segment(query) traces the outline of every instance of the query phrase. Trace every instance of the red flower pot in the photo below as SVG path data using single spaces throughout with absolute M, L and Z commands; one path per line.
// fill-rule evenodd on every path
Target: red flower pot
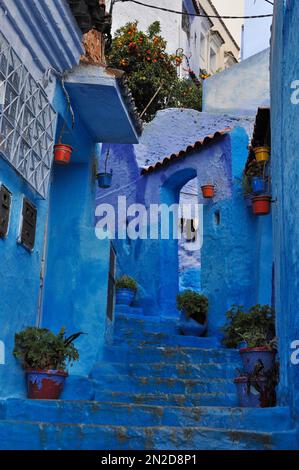
M 215 189 L 214 185 L 209 184 L 201 187 L 203 196 L 205 198 L 213 198 L 215 194 Z
M 59 143 L 54 146 L 54 158 L 56 163 L 63 164 L 65 165 L 69 163 L 71 156 L 72 152 L 72 148 L 70 145 L 64 144 Z
M 253 197 L 252 201 L 253 213 L 255 215 L 261 216 L 262 215 L 267 215 L 270 213 L 271 205 L 271 196 L 260 195 L 262 196 L 257 196 Z
M 65 379 L 68 375 L 67 372 L 58 370 L 38 370 L 26 369 L 27 380 L 28 398 L 35 399 L 59 399 L 64 386 Z

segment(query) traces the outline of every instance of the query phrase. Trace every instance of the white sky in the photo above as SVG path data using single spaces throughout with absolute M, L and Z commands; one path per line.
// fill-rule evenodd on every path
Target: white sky
M 218 11 L 220 15 L 240 16 L 244 16 L 245 7 L 244 0 L 212 0 L 212 2 Z M 233 19 L 235 20 L 224 20 L 234 38 L 237 42 L 240 47 L 241 44 L 241 28 L 244 20 L 239 20 Z

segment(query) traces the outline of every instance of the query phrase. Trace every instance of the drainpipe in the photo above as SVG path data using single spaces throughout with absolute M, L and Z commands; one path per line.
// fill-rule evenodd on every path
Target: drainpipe
M 245 39 L 245 25 L 243 24 L 241 28 L 241 61 L 245 60 L 244 59 L 244 51 L 245 41 L 244 43 Z

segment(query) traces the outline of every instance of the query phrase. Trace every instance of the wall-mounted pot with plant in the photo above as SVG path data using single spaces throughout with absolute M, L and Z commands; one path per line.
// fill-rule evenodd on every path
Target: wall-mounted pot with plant
M 223 345 L 230 348 L 236 348 L 241 344 L 240 352 L 242 359 L 244 370 L 248 373 L 252 373 L 255 365 L 258 361 L 262 361 L 265 371 L 270 370 L 274 365 L 276 352 L 274 340 L 275 336 L 275 317 L 273 309 L 267 305 L 257 305 L 252 307 L 247 311 L 241 306 L 234 306 L 226 313 L 227 321 L 223 329 L 224 337 L 222 341 Z
M 215 194 L 215 185 L 211 183 L 207 183 L 201 186 L 202 193 L 204 198 L 209 199 L 210 199 L 214 198 Z
M 47 329 L 34 327 L 28 327 L 15 335 L 15 344 L 13 353 L 15 357 L 20 360 L 24 369 L 26 374 L 28 398 L 35 399 L 59 399 L 64 386 L 65 380 L 68 375 L 67 370 L 67 366 L 72 366 L 73 362 L 79 360 L 79 354 L 73 343 L 83 332 L 76 333 L 68 337 L 65 334 L 64 328 L 56 335 Z
M 202 336 L 206 333 L 207 327 L 208 305 L 208 301 L 207 297 L 192 290 L 187 290 L 177 295 L 177 307 L 181 314 L 179 324 L 179 330 L 182 335 L 191 336 Z
M 254 195 L 258 195 L 264 193 L 266 189 L 266 179 L 267 181 L 266 172 L 266 168 L 264 163 L 257 162 L 256 160 L 251 160 L 253 161 L 249 162 L 245 171 L 245 174 L 248 179 L 248 182 L 250 187 L 249 191 Z
M 99 188 L 106 189 L 110 187 L 111 186 L 113 173 L 111 169 L 110 172 L 107 172 L 107 166 L 110 153 L 110 147 L 108 147 L 105 158 L 104 168 L 104 172 L 101 172 L 97 173 L 97 179 Z
M 135 298 L 138 289 L 137 282 L 132 277 L 125 275 L 122 276 L 116 280 L 116 304 L 119 305 L 123 305 L 130 306 L 133 302 Z

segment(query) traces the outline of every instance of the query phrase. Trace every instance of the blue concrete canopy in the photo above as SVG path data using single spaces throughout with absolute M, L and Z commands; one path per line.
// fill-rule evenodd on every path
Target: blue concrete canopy
M 138 135 L 133 122 L 130 116 L 125 102 L 114 74 L 108 72 L 105 68 L 93 65 L 83 65 L 81 64 L 73 69 L 69 74 L 65 83 L 73 105 L 94 142 L 111 143 L 121 143 L 126 144 L 138 143 Z

